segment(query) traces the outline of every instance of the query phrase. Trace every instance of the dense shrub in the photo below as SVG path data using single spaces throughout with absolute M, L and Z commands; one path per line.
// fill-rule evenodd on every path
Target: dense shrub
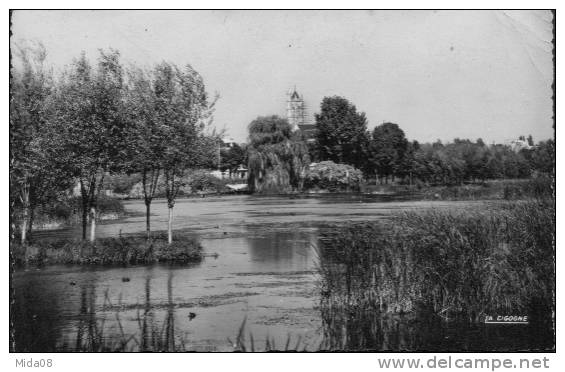
M 181 196 L 188 196 L 199 193 L 220 193 L 228 191 L 225 185 L 234 181 L 227 179 L 221 179 L 213 175 L 209 169 L 191 169 L 186 172 L 181 181 L 181 186 L 178 195 Z M 128 195 L 131 198 L 143 198 L 143 187 L 141 182 L 137 182 L 131 189 Z M 163 177 L 160 177 L 155 193 L 155 197 L 160 198 L 166 198 L 166 192 Z
M 203 192 L 208 193 L 219 193 L 227 191 L 226 189 L 226 185 L 233 181 L 226 179 L 221 179 L 211 174 L 209 170 L 201 169 L 195 169 L 190 172 L 186 178 L 186 185 L 181 191 L 182 195 L 187 195 L 193 193 Z
M 97 206 L 99 213 L 104 214 L 115 214 L 122 215 L 125 211 L 124 205 L 121 200 L 114 198 L 106 196 L 100 196 L 97 202 Z
M 422 193 L 425 199 L 435 200 L 433 199 L 448 200 L 479 200 L 498 199 L 502 198 L 503 188 L 497 184 L 493 185 L 488 183 L 483 183 L 481 184 L 476 184 L 453 186 L 436 186 L 422 189 Z
M 522 183 L 505 183 L 503 190 L 503 198 L 507 200 L 527 198 L 549 198 L 553 197 L 555 185 L 554 180 L 549 176 L 543 174 L 530 179 Z
M 323 162 L 312 164 L 307 172 L 305 180 L 305 188 L 318 189 L 333 191 L 358 191 L 363 180 L 362 172 L 352 166 L 345 164 L 337 164 L 331 161 L 323 161 Z
M 127 195 L 135 184 L 141 181 L 142 175 L 137 173 L 130 175 L 123 174 L 111 175 L 107 175 L 105 179 L 105 185 L 106 189 L 112 190 L 114 193 Z
M 64 196 L 38 206 L 34 212 L 34 227 L 53 223 L 63 225 L 71 225 L 79 223 L 81 215 L 81 199 L 77 196 Z M 106 216 L 114 216 L 119 217 L 125 215 L 125 208 L 121 200 L 101 194 L 98 200 L 97 205 L 99 216 L 103 218 Z
M 539 175 L 530 179 L 504 180 L 493 180 L 480 183 L 457 185 L 451 186 L 411 187 L 424 199 L 433 200 L 437 199 L 444 200 L 486 200 L 503 199 L 508 200 L 531 199 L 542 199 L 553 197 L 554 183 L 550 176 L 543 175 Z

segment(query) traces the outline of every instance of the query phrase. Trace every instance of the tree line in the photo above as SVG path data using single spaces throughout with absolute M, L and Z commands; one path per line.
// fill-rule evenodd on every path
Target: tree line
M 535 147 L 532 136 L 528 136 L 527 142 L 531 147 L 515 151 L 508 145 L 496 144 L 486 145 L 481 138 L 474 141 L 456 138 L 451 142 L 444 144 L 440 141 L 422 144 L 407 139 L 404 132 L 397 124 L 388 122 L 376 126 L 372 131 L 368 131 L 368 122 L 364 113 L 357 112 L 356 106 L 343 97 L 324 97 L 320 107 L 320 113 L 315 115 L 316 134 L 313 143 L 310 147 L 310 156 L 315 161 L 332 161 L 336 163 L 350 164 L 363 171 L 367 177 L 374 177 L 376 181 L 387 183 L 394 178 L 408 183 L 419 182 L 430 184 L 460 184 L 466 181 L 483 181 L 487 179 L 506 178 L 527 178 L 535 172 L 551 173 L 555 165 L 555 144 L 553 140 L 541 141 Z M 526 141 L 525 137 L 521 135 L 520 140 Z
M 388 122 L 378 125 L 370 132 L 365 114 L 357 111 L 356 106 L 341 96 L 324 97 L 320 106 L 320 112 L 315 115 L 315 135 L 308 139 L 299 131 L 293 132 L 287 120 L 276 116 L 259 117 L 248 125 L 249 136 L 245 151 L 241 148 L 227 150 L 224 156 L 233 166 L 247 160 L 249 171 L 248 184 L 251 192 L 275 192 L 300 191 L 305 187 L 334 184 L 341 174 L 347 175 L 352 171 L 344 165 L 351 166 L 363 173 L 366 179 L 374 179 L 376 183 L 388 183 L 393 181 L 413 185 L 460 185 L 466 182 L 483 182 L 489 179 L 512 178 L 526 178 L 539 173 L 551 174 L 555 167 L 555 144 L 553 140 L 542 141 L 535 145 L 532 136 L 517 138 L 529 145 L 517 152 L 508 145 L 498 144 L 485 144 L 483 140 L 455 139 L 451 142 L 420 143 L 416 141 L 409 141 L 398 124 Z M 325 164 L 319 169 L 313 169 L 309 166 L 311 162 Z M 224 167 L 229 169 L 230 163 L 225 163 Z
M 239 149 L 225 154 L 226 158 L 234 160 L 233 165 L 246 159 L 249 170 L 248 186 L 252 192 L 272 192 L 301 191 L 304 186 L 308 187 L 334 184 L 341 174 L 347 175 L 352 172 L 346 166 L 351 166 L 363 173 L 366 179 L 374 179 L 376 183 L 388 183 L 392 181 L 420 185 L 459 185 L 465 182 L 483 182 L 488 179 L 509 178 L 526 178 L 537 173 L 552 173 L 555 166 L 555 144 L 553 140 L 542 141 L 535 145 L 532 136 L 518 138 L 529 146 L 516 152 L 510 146 L 501 144 L 485 144 L 483 140 L 455 139 L 451 142 L 420 143 L 416 141 L 409 141 L 398 124 L 386 122 L 369 131 L 367 117 L 345 98 L 335 96 L 322 99 L 319 113 L 315 114 L 315 135 L 308 139 L 299 131 L 293 132 L 287 121 L 277 116 L 259 117 L 249 124 L 249 137 L 245 153 Z M 311 162 L 323 164 L 318 170 L 309 166 Z
M 93 66 L 83 53 L 60 73 L 56 74 L 46 66 L 46 52 L 41 44 L 15 47 L 14 66 L 11 70 L 10 131 L 10 208 L 12 212 L 20 209 L 21 215 L 12 215 L 11 231 L 19 230 L 12 224 L 19 222 L 20 242 L 25 244 L 33 223 L 34 210 L 41 204 L 59 198 L 78 182 L 81 204 L 82 238 L 94 241 L 98 214 L 97 204 L 106 175 L 141 173 L 144 200 L 146 207 L 146 238 L 150 239 L 150 209 L 159 179 L 163 180 L 169 212 L 168 241 L 172 242 L 173 208 L 186 171 L 191 167 L 210 166 L 219 138 L 210 128 L 217 96 L 210 98 L 206 91 L 203 79 L 189 64 L 181 67 L 169 62 L 162 62 L 150 68 L 143 68 L 133 65 L 123 66 L 118 50 L 100 51 L 96 62 Z

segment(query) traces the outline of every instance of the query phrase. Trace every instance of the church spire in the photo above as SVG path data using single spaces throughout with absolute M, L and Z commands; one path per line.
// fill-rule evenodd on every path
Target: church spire
M 303 99 L 297 91 L 295 85 L 293 90 L 289 90 L 289 96 L 287 102 L 287 119 L 292 128 L 293 131 L 298 130 L 300 125 L 304 125 L 305 113 L 305 107 Z

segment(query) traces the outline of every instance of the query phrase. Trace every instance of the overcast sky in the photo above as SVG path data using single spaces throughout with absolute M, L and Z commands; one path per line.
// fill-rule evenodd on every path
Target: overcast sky
M 111 47 L 120 50 L 124 61 L 149 66 L 166 59 L 179 65 L 189 63 L 203 75 L 209 93 L 220 93 L 215 119 L 216 126 L 238 141 L 246 140 L 248 123 L 260 115 L 285 115 L 286 92 L 295 86 L 305 99 L 311 116 L 317 112 L 323 96 L 339 95 L 347 98 L 367 114 L 370 128 L 387 121 L 399 124 L 409 138 L 423 142 L 456 138 L 482 138 L 487 142 L 504 142 L 531 133 L 536 141 L 553 137 L 551 87 L 553 79 L 552 44 L 552 13 L 543 11 L 173 11 L 53 11 L 15 11 L 12 20 L 13 40 L 39 40 L 46 46 L 50 62 L 59 72 L 84 50 L 93 61 L 97 56 L 97 49 Z

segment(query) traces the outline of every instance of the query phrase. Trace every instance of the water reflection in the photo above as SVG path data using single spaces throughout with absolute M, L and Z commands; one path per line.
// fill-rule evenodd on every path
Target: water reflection
M 305 333 L 314 334 L 318 326 L 316 321 L 312 322 L 312 309 L 315 304 L 313 271 L 314 259 L 311 244 L 317 240 L 316 230 L 252 229 L 245 235 L 218 239 L 201 239 L 207 253 L 218 253 L 218 257 L 208 257 L 201 263 L 189 265 L 165 265 L 114 267 L 51 266 L 32 271 L 19 271 L 14 274 L 15 301 L 13 322 L 16 336 L 15 343 L 17 351 L 83 351 L 131 350 L 150 351 L 197 350 L 230 350 L 234 347 L 227 342 L 227 337 L 234 337 L 243 320 L 248 317 L 248 325 L 257 335 L 257 341 L 268 335 L 282 343 L 289 333 L 301 334 Z M 33 326 L 40 319 L 42 327 Z M 34 321 L 32 314 L 39 314 Z
M 318 237 L 318 227 L 325 223 L 357 218 L 363 213 L 375 218 L 392 210 L 427 207 L 427 203 L 378 202 L 364 199 L 307 198 L 303 199 L 244 197 L 180 201 L 175 209 L 175 228 L 190 227 L 201 236 L 206 254 L 219 253 L 217 258 L 208 257 L 201 263 L 188 266 L 161 265 L 121 267 L 102 267 L 52 266 L 30 271 L 17 270 L 12 278 L 14 304 L 11 310 L 16 351 L 92 350 L 123 348 L 129 350 L 208 350 L 228 351 L 234 348 L 226 339 L 235 337 L 244 318 L 257 343 L 269 336 L 283 347 L 289 334 L 315 346 L 324 332 L 328 347 L 365 348 L 384 350 L 434 350 L 486 348 L 527 348 L 531 345 L 543 345 L 543 331 L 521 328 L 484 328 L 442 323 L 435 318 L 417 317 L 378 318 L 373 314 L 343 313 L 320 305 L 315 275 L 316 261 L 315 247 Z M 123 233 L 144 232 L 145 217 L 135 215 L 100 226 L 100 236 L 114 236 L 123 228 Z M 166 203 L 155 203 L 155 229 L 166 228 Z M 143 202 L 128 202 L 128 210 L 144 212 Z M 122 277 L 128 277 L 131 281 L 123 282 Z
M 267 263 L 271 267 L 277 269 L 285 268 L 288 269 L 304 268 L 310 266 L 314 260 L 312 246 L 316 245 L 317 232 L 294 229 L 291 231 L 279 231 L 265 235 L 245 238 L 247 243 L 252 261 L 258 264 L 263 264 Z
M 324 338 L 323 348 L 330 350 L 372 351 L 433 351 L 437 352 L 456 351 L 544 351 L 553 349 L 554 341 L 551 325 L 544 322 L 534 322 L 527 325 L 497 325 L 475 324 L 464 322 L 447 322 L 431 313 L 420 312 L 416 314 L 404 315 L 390 315 L 374 312 L 337 309 L 324 304 L 321 310 L 323 320 Z
M 173 271 L 169 271 L 168 275 L 167 284 L 167 314 L 165 323 L 166 325 L 166 334 L 167 350 L 175 350 L 175 326 L 174 317 L 175 315 L 174 310 L 174 306 L 172 292 L 172 288 Z
M 12 299 L 13 303 L 10 310 L 10 321 L 13 326 L 12 331 L 11 349 L 15 346 L 14 350 L 25 352 L 41 350 L 52 351 L 61 337 L 61 319 L 59 315 L 64 306 L 59 295 L 62 289 L 59 283 L 45 283 L 40 276 L 29 272 L 25 281 L 13 280 Z
M 147 277 L 145 281 L 145 303 L 142 324 L 142 339 L 141 350 L 144 351 L 149 350 L 149 343 L 150 339 L 148 334 L 149 332 L 149 328 L 148 324 L 154 325 L 154 319 L 152 311 L 151 302 L 151 278 Z
M 96 306 L 95 308 L 96 292 L 94 283 L 81 286 L 80 305 L 80 310 L 77 327 L 77 333 L 74 350 L 98 350 L 101 344 L 100 333 L 98 329 L 98 323 L 96 317 Z
M 81 287 L 80 296 L 80 308 L 76 323 L 71 328 L 76 330 L 74 340 L 68 340 L 69 334 L 65 335 L 64 341 L 58 344 L 56 351 L 85 351 L 89 352 L 110 351 L 180 351 L 186 349 L 185 341 L 177 330 L 175 319 L 177 315 L 175 311 L 176 304 L 173 295 L 174 283 L 173 285 L 174 270 L 169 270 L 167 276 L 166 288 L 167 300 L 161 307 L 158 303 L 152 303 L 151 296 L 151 274 L 145 278 L 144 304 L 127 305 L 122 303 L 120 297 L 117 303 L 112 303 L 107 292 L 104 295 L 104 302 L 100 306 L 95 305 L 98 298 L 94 285 L 85 285 Z M 164 319 L 159 323 L 155 313 L 164 308 Z M 124 308 L 133 308 L 134 315 L 128 314 L 128 310 L 119 311 Z M 37 345 L 37 350 L 32 351 L 45 350 L 46 346 Z

